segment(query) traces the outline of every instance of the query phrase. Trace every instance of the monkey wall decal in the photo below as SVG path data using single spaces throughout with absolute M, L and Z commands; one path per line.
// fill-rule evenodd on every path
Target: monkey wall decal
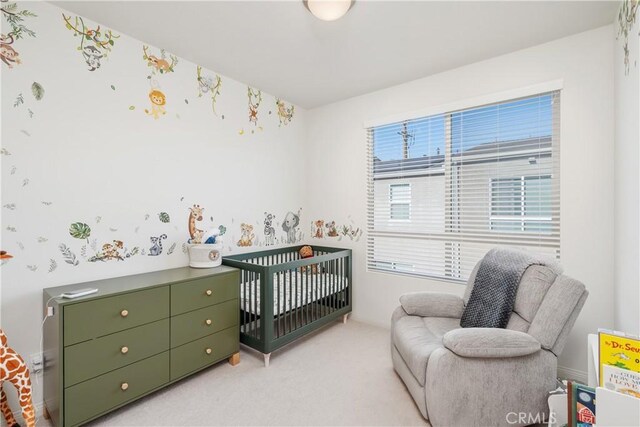
M 248 97 L 249 117 L 249 121 L 255 125 L 257 125 L 258 119 L 258 109 L 262 100 L 262 95 L 261 90 L 248 87 Z
M 0 36 L 0 57 L 2 60 L 9 68 L 13 68 L 14 64 L 20 64 L 21 62 L 19 57 L 19 53 L 11 46 L 14 42 L 14 37 L 10 32 L 8 35 L 4 35 L 4 34 Z
M 151 116 L 155 119 L 157 119 L 162 115 L 166 114 L 165 106 L 166 102 L 166 98 L 163 92 L 158 89 L 152 89 L 148 95 L 151 102 L 151 109 L 146 109 L 144 110 L 146 114 Z
M 286 125 L 290 123 L 293 117 L 294 111 L 294 104 L 287 108 L 283 100 L 277 99 L 276 100 L 277 113 L 279 118 L 279 126 Z
M 62 16 L 67 29 L 73 31 L 74 36 L 80 36 L 80 43 L 77 49 L 81 52 L 89 71 L 94 71 L 101 67 L 101 60 L 106 58 L 111 51 L 116 39 L 121 36 L 113 34 L 111 30 L 102 30 L 99 25 L 94 29 L 86 26 L 82 17 L 76 16 L 72 24 L 71 16 L 67 17 L 63 12 Z

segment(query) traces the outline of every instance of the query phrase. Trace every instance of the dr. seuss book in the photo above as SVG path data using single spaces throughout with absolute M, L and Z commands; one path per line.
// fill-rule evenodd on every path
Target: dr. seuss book
M 608 389 L 631 395 L 636 397 L 640 397 L 640 339 L 634 336 L 626 335 L 618 332 L 601 330 L 599 333 L 599 372 L 600 386 L 604 387 Z

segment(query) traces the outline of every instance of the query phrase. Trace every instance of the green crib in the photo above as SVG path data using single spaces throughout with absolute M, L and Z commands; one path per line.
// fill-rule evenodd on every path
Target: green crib
M 240 338 L 242 343 L 263 353 L 265 366 L 269 366 L 271 352 L 339 318 L 346 322 L 347 315 L 352 311 L 352 251 L 348 249 L 314 246 L 314 257 L 301 259 L 298 252 L 302 246 L 295 246 L 223 257 L 223 264 L 240 269 Z

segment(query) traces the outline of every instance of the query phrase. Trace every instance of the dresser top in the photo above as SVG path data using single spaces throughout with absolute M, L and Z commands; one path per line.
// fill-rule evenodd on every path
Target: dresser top
M 60 305 L 72 304 L 92 299 L 99 298 L 150 288 L 169 285 L 201 278 L 212 277 L 238 271 L 238 269 L 222 265 L 218 267 L 206 269 L 197 269 L 188 267 L 184 267 L 139 274 L 112 278 L 48 288 L 42 289 L 47 299 L 61 295 L 63 293 L 86 288 L 97 288 L 98 292 L 86 296 L 73 299 L 55 298 L 56 302 Z

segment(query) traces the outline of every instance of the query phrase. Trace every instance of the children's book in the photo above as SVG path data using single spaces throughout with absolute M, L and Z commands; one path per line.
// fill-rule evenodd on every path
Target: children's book
M 612 390 L 623 392 L 624 389 L 626 393 L 636 397 L 640 397 L 640 340 L 637 336 L 628 335 L 615 331 L 603 330 L 599 330 L 599 382 L 600 386 Z
M 624 369 L 609 365 L 603 365 L 603 385 L 606 389 L 635 397 L 640 399 L 640 373 Z
M 568 401 L 569 406 L 568 411 L 569 427 L 593 427 L 596 423 L 596 410 L 595 389 L 578 383 L 572 382 L 574 383 L 570 383 Z

